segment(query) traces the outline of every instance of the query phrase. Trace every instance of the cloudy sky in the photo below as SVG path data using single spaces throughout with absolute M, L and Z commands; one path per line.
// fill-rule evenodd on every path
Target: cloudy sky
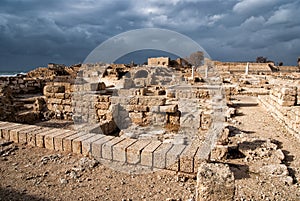
M 287 65 L 296 65 L 296 61 L 300 53 L 300 22 L 299 17 L 300 1 L 296 0 L 158 0 L 141 1 L 137 0 L 53 0 L 0 0 L 0 70 L 26 70 L 41 66 L 46 66 L 48 62 L 71 64 L 82 62 L 91 51 L 104 41 L 116 35 L 129 30 L 144 28 L 164 28 L 184 34 L 199 43 L 210 55 L 214 60 L 231 61 L 252 61 L 258 56 L 264 56 L 276 62 L 282 61 Z

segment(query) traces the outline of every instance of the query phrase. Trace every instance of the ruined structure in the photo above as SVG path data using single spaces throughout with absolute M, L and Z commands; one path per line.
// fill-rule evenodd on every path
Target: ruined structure
M 269 111 L 296 138 L 300 139 L 300 105 L 299 68 L 295 66 L 274 67 L 273 63 L 242 63 L 206 61 L 205 65 L 193 69 L 183 66 L 183 61 L 178 60 L 176 66 L 171 66 L 169 58 L 149 58 L 147 66 L 136 66 L 105 64 L 86 64 L 67 67 L 61 65 L 49 64 L 48 68 L 40 68 L 21 76 L 0 78 L 1 88 L 0 106 L 1 120 L 0 124 L 1 138 L 12 141 L 57 150 L 89 155 L 104 163 L 108 161 L 154 169 L 163 169 L 192 174 L 198 173 L 198 200 L 221 199 L 231 200 L 235 196 L 234 177 L 228 166 L 219 163 L 230 163 L 230 160 L 239 159 L 246 161 L 251 171 L 259 175 L 266 175 L 292 185 L 294 180 L 289 173 L 288 168 L 284 163 L 285 154 L 272 139 L 252 137 L 234 127 L 239 123 L 233 118 L 239 114 L 236 99 L 243 97 L 257 97 L 258 103 Z M 52 120 L 50 119 L 70 121 L 76 125 L 67 129 L 47 128 L 41 126 L 20 124 Z M 217 194 L 223 189 L 227 189 L 224 194 Z
M 168 57 L 158 57 L 156 58 L 148 58 L 148 65 L 151 66 L 169 66 L 170 58 Z

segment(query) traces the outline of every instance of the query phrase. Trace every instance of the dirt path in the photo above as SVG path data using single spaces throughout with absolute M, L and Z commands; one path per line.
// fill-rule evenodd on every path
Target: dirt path
M 284 162 L 289 166 L 295 175 L 300 181 L 300 143 L 297 139 L 287 132 L 283 125 L 274 119 L 269 112 L 260 105 L 259 105 L 256 97 L 238 97 L 236 98 L 241 101 L 234 101 L 240 105 L 238 110 L 239 114 L 235 119 L 242 123 L 239 126 L 240 129 L 246 131 L 251 135 L 255 137 L 271 138 L 279 142 L 279 147 L 284 153 L 286 158 Z
M 294 137 L 288 133 L 284 126 L 274 119 L 269 112 L 259 105 L 256 97 L 239 96 L 234 98 L 233 102 L 238 108 L 238 114 L 234 119 L 238 122 L 235 126 L 249 137 L 264 138 L 268 138 L 277 141 L 278 146 L 283 152 L 285 156 L 283 162 L 288 168 L 289 174 L 294 180 L 294 185 L 288 185 L 284 182 L 273 178 L 264 177 L 254 174 L 248 173 L 247 164 L 244 160 L 236 160 L 237 164 L 241 164 L 243 168 L 239 168 L 237 172 L 242 176 L 236 179 L 236 198 L 251 198 L 255 200 L 300 200 L 300 187 L 299 183 L 300 179 L 300 150 L 299 141 Z

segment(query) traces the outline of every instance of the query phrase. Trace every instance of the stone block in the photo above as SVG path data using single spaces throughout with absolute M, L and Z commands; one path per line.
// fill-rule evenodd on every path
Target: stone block
M 53 129 L 54 132 L 55 130 L 53 128 L 50 128 L 40 127 L 40 129 L 32 131 L 27 133 L 27 144 L 31 146 L 37 146 L 37 144 L 40 145 L 40 144 L 44 144 L 43 138 L 44 140 L 44 135 L 46 135 L 48 131 L 52 130 Z M 36 138 L 37 134 L 38 136 L 36 140 Z
M 159 141 L 153 141 L 145 147 L 142 151 L 141 156 L 141 165 L 147 166 L 149 167 L 153 167 L 153 153 L 162 143 Z
M 124 138 L 119 137 L 115 137 L 115 138 L 109 141 L 105 142 L 102 146 L 102 158 L 110 160 L 114 159 L 113 158 L 113 146 L 114 146 L 124 140 Z
M 45 148 L 52 150 L 55 150 L 54 142 L 54 138 L 65 133 L 70 132 L 70 130 L 56 129 L 58 130 L 51 130 L 44 135 L 41 136 L 44 137 L 44 144 Z
M 128 147 L 127 148 L 126 155 L 127 153 L 127 163 L 132 164 L 136 164 L 141 162 L 141 153 L 144 148 L 152 141 L 148 140 L 138 140 L 133 144 Z
M 193 173 L 194 171 L 194 158 L 198 149 L 198 147 L 194 145 L 191 145 L 187 147 L 180 156 L 180 171 L 182 172 L 189 173 Z
M 39 130 L 38 129 L 38 133 L 36 133 L 35 139 L 35 143 L 37 147 L 43 147 L 41 148 L 45 147 L 45 143 L 44 139 L 45 135 L 47 135 L 53 132 L 57 132 L 57 129 L 53 128 L 43 128 Z
M 141 97 L 139 97 L 139 103 L 137 104 L 142 105 L 144 105 L 149 107 L 152 106 L 161 106 L 165 105 L 166 101 L 166 98 L 158 96 L 153 96 L 149 97 L 143 96 Z
M 216 200 L 220 200 L 229 201 L 233 200 L 235 187 L 234 182 L 234 176 L 227 164 L 215 163 L 209 163 L 203 162 L 198 169 L 197 178 L 196 199 L 197 201 Z
M 112 158 L 114 161 L 125 162 L 127 161 L 126 155 L 127 147 L 128 147 L 137 141 L 136 139 L 132 139 L 128 138 L 122 141 L 117 144 L 114 145 L 112 149 Z
M 100 139 L 93 142 L 92 141 L 91 148 L 92 149 L 91 152 L 93 157 L 98 160 L 102 159 L 102 145 L 107 142 L 114 139 L 116 137 L 110 136 L 106 136 L 101 138 Z
M 1 134 L 2 138 L 3 138 L 8 141 L 10 140 L 10 130 L 20 128 L 24 126 L 21 124 L 17 124 L 13 123 L 13 124 L 5 126 L 0 128 L 1 132 Z
M 148 106 L 138 105 L 128 105 L 126 108 L 127 111 L 132 112 L 148 112 L 149 110 Z
M 87 156 L 92 153 L 92 144 L 93 142 L 98 140 L 104 137 L 105 137 L 105 135 L 99 134 L 88 134 L 90 135 L 94 135 L 89 138 L 84 140 L 83 139 L 81 143 L 82 145 L 82 154 L 85 156 Z
M 19 143 L 19 132 L 22 131 L 34 128 L 36 127 L 32 125 L 23 125 L 22 127 L 10 130 L 10 140 L 16 143 Z
M 63 151 L 70 152 L 72 152 L 73 151 L 72 146 L 73 140 L 75 140 L 75 139 L 85 135 L 88 134 L 84 132 L 80 132 L 78 133 L 77 133 L 68 137 L 64 138 L 63 139 Z
M 212 149 L 210 158 L 212 161 L 219 160 L 223 160 L 227 159 L 228 151 L 228 146 L 221 145 L 217 145 Z
M 75 131 L 70 131 L 68 132 L 63 134 L 55 137 L 54 140 L 54 149 L 58 151 L 62 151 L 64 150 L 63 143 L 63 139 L 69 137 L 73 135 L 75 135 L 79 132 Z
M 167 152 L 166 157 L 166 167 L 167 169 L 172 170 L 177 172 L 181 169 L 179 169 L 180 165 L 180 161 L 179 160 L 180 156 L 183 152 L 187 146 L 187 145 L 178 144 L 174 144 L 171 149 Z
M 94 134 L 86 134 L 84 135 L 79 137 L 73 140 L 72 145 L 72 149 L 73 153 L 80 154 L 82 153 L 82 141 L 86 140 L 96 135 Z
M 162 169 L 166 168 L 166 157 L 167 153 L 171 148 L 173 146 L 172 143 L 162 143 L 153 153 L 153 167 Z
M 31 132 L 33 132 L 42 128 L 38 126 L 33 126 L 32 128 L 24 130 L 19 131 L 19 143 L 22 144 L 26 144 L 27 142 L 27 134 Z
M 54 96 L 55 98 L 60 99 L 64 99 L 65 98 L 65 94 L 63 93 L 55 93 Z
M 108 110 L 110 106 L 110 102 L 97 102 L 99 103 L 95 103 L 95 108 L 97 109 L 104 110 Z
M 168 105 L 160 106 L 159 108 L 160 112 L 163 112 L 174 113 L 178 111 L 178 105 L 177 104 L 175 105 Z

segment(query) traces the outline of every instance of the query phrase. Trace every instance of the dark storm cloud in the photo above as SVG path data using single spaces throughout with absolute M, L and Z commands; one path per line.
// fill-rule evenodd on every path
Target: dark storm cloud
M 148 27 L 165 28 L 185 34 L 193 39 L 203 46 L 214 59 L 223 60 L 254 60 L 258 56 L 266 56 L 271 59 L 283 61 L 287 64 L 295 64 L 296 58 L 300 56 L 299 49 L 300 21 L 298 20 L 299 2 L 295 0 L 230 0 L 226 1 L 216 0 L 168 0 L 130 1 L 67 0 L 63 1 L 57 0 L 46 1 L 34 0 L 1 0 L 0 5 L 0 70 L 11 68 L 23 69 L 44 66 L 49 62 L 53 62 L 70 64 L 80 62 L 96 47 L 102 42 L 115 35 L 129 30 Z

